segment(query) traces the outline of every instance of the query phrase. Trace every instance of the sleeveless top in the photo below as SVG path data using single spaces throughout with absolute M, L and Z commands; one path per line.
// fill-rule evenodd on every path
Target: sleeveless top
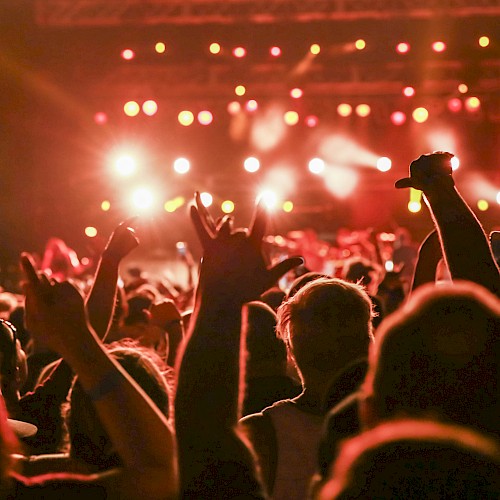
M 317 468 L 318 447 L 323 431 L 324 416 L 307 413 L 297 408 L 296 404 L 290 400 L 285 400 L 276 403 L 270 407 L 266 408 L 262 413 L 271 418 L 276 436 L 277 460 L 274 486 L 271 497 L 275 500 L 302 500 L 307 499 L 311 480 Z

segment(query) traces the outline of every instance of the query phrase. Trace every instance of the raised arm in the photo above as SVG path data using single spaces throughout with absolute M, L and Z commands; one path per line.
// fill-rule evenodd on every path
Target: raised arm
M 134 231 L 132 225 L 136 218 L 134 217 L 123 221 L 115 230 L 112 234 L 101 257 L 96 273 L 93 285 L 87 300 L 87 308 L 89 319 L 93 329 L 102 340 L 105 336 L 111 323 L 116 299 L 117 285 L 119 273 L 119 267 L 121 260 L 140 244 L 139 243 Z
M 436 152 L 431 154 L 421 156 L 410 164 L 410 177 L 397 181 L 396 188 L 414 187 L 423 191 L 425 200 L 429 208 L 438 232 L 443 250 L 443 254 L 453 279 L 469 280 L 480 284 L 499 296 L 500 292 L 500 275 L 492 254 L 487 238 L 479 221 L 457 190 L 452 176 L 451 159 L 454 155 L 444 152 Z
M 28 280 L 26 286 L 26 319 L 28 327 L 32 320 L 43 326 L 38 329 L 37 333 L 46 345 L 59 352 L 79 377 L 80 384 L 92 399 L 99 417 L 124 465 L 124 469 L 118 480 L 118 493 L 121 498 L 137 498 L 139 494 L 147 498 L 174 498 L 177 490 L 174 439 L 166 419 L 135 382 L 108 354 L 89 323 L 82 296 L 74 286 L 67 282 L 50 282 L 45 275 L 37 276 L 29 256 L 23 254 L 21 262 Z
M 422 243 L 419 249 L 411 287 L 410 294 L 412 293 L 420 286 L 427 283 L 431 283 L 435 282 L 436 273 L 436 269 L 439 262 L 443 257 L 442 255 L 441 246 L 437 230 L 434 230 L 429 233 Z
M 262 493 L 256 475 L 252 455 L 235 431 L 239 415 L 240 386 L 243 375 L 240 371 L 240 356 L 242 307 L 244 303 L 257 298 L 281 276 L 302 262 L 301 258 L 288 259 L 270 269 L 266 267 L 261 249 L 266 223 L 266 215 L 262 208 L 258 208 L 250 229 L 232 231 L 232 220 L 226 217 L 216 226 L 197 196 L 197 206 L 192 207 L 191 216 L 204 251 L 191 326 L 182 354 L 178 359 L 178 376 L 175 406 L 175 419 L 178 442 L 181 494 L 188 498 L 226 498 L 249 496 L 257 499 Z

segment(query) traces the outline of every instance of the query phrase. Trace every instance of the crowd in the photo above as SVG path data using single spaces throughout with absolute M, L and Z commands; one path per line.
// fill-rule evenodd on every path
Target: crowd
M 498 361 L 500 357 L 500 271 L 485 231 L 454 185 L 449 153 L 437 152 L 422 156 L 410 164 L 410 177 L 397 181 L 396 187 L 421 189 L 435 228 L 416 249 L 404 232 L 390 251 L 391 267 L 384 266 L 382 237 L 367 232 L 349 241 L 349 234 L 339 235 L 337 249 L 349 249 L 350 258 L 333 271 L 308 265 L 308 256 L 282 255 L 270 262 L 266 209 L 258 204 L 248 229 L 234 228 L 231 216 L 213 219 L 196 192 L 190 216 L 204 252 L 197 278 L 193 278 L 194 262 L 187 260 L 190 278 L 186 289 L 151 280 L 136 268 L 123 280 L 123 261 L 139 244 L 132 218 L 121 223 L 110 236 L 91 279 L 68 280 L 69 270 L 78 267 L 77 257 L 59 240 L 51 241 L 42 260 L 24 252 L 19 258 L 23 272 L 22 298 L 6 288 L 0 297 L 0 498 L 263 499 L 433 498 L 500 499 L 500 414 Z

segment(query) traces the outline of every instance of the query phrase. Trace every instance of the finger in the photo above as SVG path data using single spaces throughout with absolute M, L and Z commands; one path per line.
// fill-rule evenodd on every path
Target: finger
M 135 230 L 137 220 L 139 219 L 139 216 L 131 216 L 123 221 L 119 224 L 118 228 L 129 228 L 133 230 Z
M 23 270 L 30 285 L 32 285 L 35 287 L 40 287 L 40 279 L 37 273 L 34 262 L 32 256 L 28 253 L 22 253 L 21 255 L 20 262 Z
M 253 220 L 250 226 L 249 233 L 249 237 L 254 241 L 260 243 L 262 240 L 266 232 L 268 214 L 264 206 L 261 202 L 258 202 L 255 209 L 254 214 Z
M 228 237 L 232 232 L 233 226 L 233 219 L 231 216 L 227 215 L 223 217 L 218 226 L 217 234 L 220 235 Z
M 201 194 L 196 190 L 195 197 L 196 205 L 198 209 L 200 216 L 204 221 L 206 226 L 209 231 L 209 234 L 214 238 L 216 231 L 216 224 L 214 220 L 203 203 L 201 198 Z
M 212 240 L 211 236 L 207 230 L 196 206 L 192 205 L 190 209 L 190 213 L 192 221 L 201 244 L 204 249 L 208 248 Z
M 301 257 L 292 257 L 284 260 L 280 262 L 268 270 L 269 280 L 268 284 L 271 286 L 279 280 L 280 278 L 291 270 L 303 264 L 305 260 Z

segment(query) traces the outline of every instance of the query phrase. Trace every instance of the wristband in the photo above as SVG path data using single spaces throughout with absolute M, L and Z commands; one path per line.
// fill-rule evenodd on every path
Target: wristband
M 108 371 L 96 385 L 90 389 L 85 391 L 87 395 L 88 395 L 92 402 L 96 402 L 104 398 L 108 394 L 112 392 L 122 381 L 122 374 L 116 369 Z

